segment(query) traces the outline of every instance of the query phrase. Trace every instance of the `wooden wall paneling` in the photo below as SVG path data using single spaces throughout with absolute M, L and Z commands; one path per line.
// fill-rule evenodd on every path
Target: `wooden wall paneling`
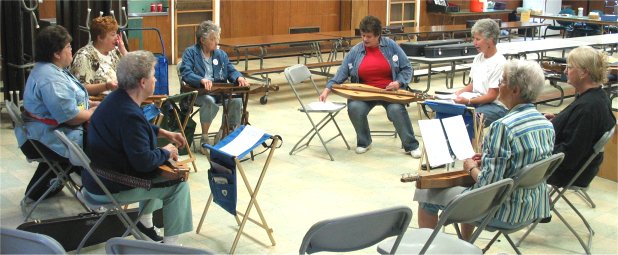
M 272 30 L 272 34 L 288 34 L 288 29 L 291 25 L 292 20 L 295 20 L 298 16 L 303 16 L 303 10 L 296 10 L 292 9 L 293 3 L 287 0 L 281 0 L 279 1 L 275 1 L 273 11 Z
M 351 17 L 350 22 L 352 29 L 358 28 L 358 26 L 363 17 L 364 17 L 369 14 L 368 13 L 368 0 L 353 0 L 352 3 L 352 13 Z
M 38 11 L 39 19 L 45 19 L 56 18 L 56 0 L 47 0 L 40 3 L 39 4 Z
M 160 30 L 163 41 L 167 59 L 171 62 L 171 30 L 170 20 L 169 16 L 145 16 L 143 19 L 143 27 L 152 27 L 157 28 Z M 150 51 L 154 53 L 161 53 L 161 47 L 159 38 L 155 31 L 143 31 L 142 34 L 143 34 L 144 50 Z
M 352 0 L 341 0 L 340 3 L 340 17 L 339 21 L 340 23 L 339 30 L 349 30 L 353 29 L 353 25 L 352 27 L 350 22 L 352 15 Z
M 273 24 L 274 4 L 279 0 L 263 0 L 259 1 L 245 0 L 232 0 L 230 1 L 222 1 L 220 5 L 229 5 L 232 11 L 231 15 L 227 17 L 222 16 L 222 20 L 227 18 L 231 18 L 230 27 L 226 28 L 230 31 L 229 37 L 253 36 L 262 35 L 268 35 L 273 33 Z
M 387 4 L 388 4 L 387 0 L 369 0 L 367 6 L 368 10 L 367 11 L 367 15 L 371 15 L 377 17 L 381 21 L 383 26 L 387 25 L 387 20 L 386 16 L 387 12 Z M 356 27 L 358 27 L 358 23 L 360 23 L 360 19 L 357 23 Z

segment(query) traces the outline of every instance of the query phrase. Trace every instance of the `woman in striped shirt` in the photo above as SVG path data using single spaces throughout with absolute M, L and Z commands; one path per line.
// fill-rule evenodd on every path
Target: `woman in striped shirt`
M 539 113 L 531 102 L 535 100 L 544 85 L 544 75 L 540 66 L 535 62 L 520 60 L 506 62 L 499 88 L 499 99 L 509 110 L 506 116 L 497 120 L 490 125 L 488 134 L 484 139 L 482 153 L 464 161 L 464 170 L 468 171 L 476 182 L 471 188 L 458 187 L 436 190 L 416 190 L 414 199 L 419 202 L 419 215 L 418 222 L 420 228 L 435 228 L 438 219 L 437 214 L 455 195 L 476 189 L 513 176 L 525 166 L 546 158 L 552 155 L 554 142 L 554 130 L 552 124 Z M 550 216 L 549 199 L 545 184 L 541 184 L 534 188 L 518 189 L 514 190 L 509 199 L 501 205 L 493 219 L 489 221 L 489 226 L 504 228 L 517 228 L 531 220 Z M 467 240 L 472 233 L 474 225 L 462 224 L 462 236 Z M 443 192 L 449 192 L 450 196 L 445 196 Z M 438 197 L 442 197 L 441 201 L 436 201 Z

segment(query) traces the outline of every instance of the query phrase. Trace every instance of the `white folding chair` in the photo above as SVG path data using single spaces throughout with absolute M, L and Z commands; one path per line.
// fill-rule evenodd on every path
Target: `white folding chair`
M 558 153 L 539 161 L 526 166 L 524 168 L 517 172 L 516 176 L 512 177 L 514 181 L 514 186 L 513 191 L 519 188 L 526 189 L 530 189 L 538 187 L 540 185 L 546 185 L 545 181 L 549 178 L 554 171 L 560 164 L 564 157 L 564 153 Z M 489 226 L 485 226 L 485 230 L 493 232 L 497 230 L 496 234 L 483 250 L 484 254 L 502 233 L 517 254 L 522 254 L 509 236 L 509 234 L 516 232 L 527 227 L 539 219 L 534 219 L 519 227 L 510 229 L 500 228 Z
M 401 206 L 359 214 L 321 221 L 313 225 L 307 232 L 304 237 L 299 250 L 300 254 L 309 254 L 322 251 L 341 252 L 355 251 L 369 247 L 389 237 L 393 237 L 395 240 L 389 253 L 394 254 L 407 228 L 412 217 L 412 212 L 410 208 Z
M 513 179 L 507 178 L 491 184 L 456 196 L 446 207 L 439 217 L 439 221 L 434 229 L 423 228 L 407 231 L 399 245 L 398 252 L 405 254 L 483 254 L 481 249 L 472 244 L 492 217 L 486 217 L 493 214 L 507 197 L 513 185 Z M 481 223 L 471 237 L 471 242 L 467 242 L 454 236 L 443 233 L 441 229 L 448 224 L 461 223 L 471 223 L 483 219 Z M 378 245 L 378 252 L 382 254 L 389 254 L 395 242 L 394 238 L 390 238 Z
M 59 185 L 64 185 L 70 191 L 73 196 L 77 199 L 76 191 L 78 190 L 77 185 L 73 182 L 69 176 L 69 173 L 72 167 L 70 165 L 64 169 L 59 162 L 51 160 L 43 153 L 37 142 L 28 139 L 26 142 L 31 144 L 36 151 L 39 157 L 35 158 L 27 158 L 28 162 L 35 162 L 47 164 L 49 168 L 31 187 L 31 189 L 26 191 L 24 198 L 21 200 L 20 205 L 24 217 L 24 221 L 28 221 L 33 212 L 47 195 Z M 38 200 L 34 202 L 29 210 L 27 210 L 27 203 L 26 201 L 31 192 L 44 180 L 46 176 L 53 172 L 57 177 L 57 179 Z M 24 124 L 20 109 L 13 103 L 5 99 L 5 103 L 10 117 L 14 124 L 15 132 L 21 132 L 26 135 L 28 132 Z M 82 206 L 87 210 L 89 209 L 82 203 Z
M 81 148 L 67 137 L 64 133 L 57 130 L 56 129 L 55 134 L 67 148 L 69 152 L 69 159 L 73 165 L 80 166 L 87 171 L 100 188 L 105 194 L 109 202 L 102 202 L 94 198 L 84 189 L 80 192 L 78 192 L 78 196 L 92 211 L 102 208 L 106 209 L 101 216 L 94 224 L 82 240 L 76 249 L 76 253 L 79 254 L 81 249 L 85 245 L 89 238 L 108 215 L 114 213 L 127 229 L 123 235 L 125 236 L 131 233 L 138 239 L 146 239 L 142 233 L 137 229 L 136 224 L 137 221 L 141 215 L 141 210 L 138 214 L 136 220 L 131 219 L 130 217 L 123 208 L 138 201 L 134 201 L 123 203 L 119 203 L 112 195 L 105 185 L 104 185 L 95 171 L 91 166 L 90 160 Z M 126 176 L 126 178 L 130 178 L 130 176 Z
M 54 239 L 46 235 L 14 229 L 2 228 L 0 230 L 0 253 L 3 254 L 66 254 L 66 252 L 60 243 L 59 243 Z
M 289 67 L 284 70 L 285 76 L 295 95 L 301 106 L 300 111 L 305 113 L 310 122 L 312 127 L 295 145 L 290 151 L 289 154 L 291 155 L 296 152 L 304 149 L 308 147 L 313 138 L 317 135 L 332 161 L 334 161 L 334 159 L 326 144 L 331 141 L 340 136 L 343 140 L 348 150 L 351 149 L 334 117 L 347 106 L 345 103 L 335 103 L 335 107 L 326 109 L 318 108 L 311 104 L 304 103 L 297 89 L 303 82 L 310 81 L 316 93 L 315 98 L 319 97 L 320 93 L 309 69 L 304 64 L 298 64 Z M 325 140 L 319 132 L 330 122 L 334 124 L 338 132 L 337 134 L 329 139 Z M 311 116 L 311 114 L 323 114 L 324 116 L 320 121 L 315 122 Z
M 105 249 L 107 254 L 116 254 L 120 255 L 125 254 L 215 254 L 205 250 L 195 248 L 157 243 L 148 241 L 136 240 L 116 237 L 106 241 Z
M 588 222 L 578 209 L 575 207 L 565 195 L 566 191 L 572 188 L 573 184 L 586 169 L 591 162 L 595 159 L 598 154 L 604 151 L 604 146 L 611 138 L 615 131 L 615 127 L 612 127 L 612 129 L 604 133 L 604 135 L 594 144 L 592 154 L 568 183 L 568 184 L 562 187 L 551 185 L 552 189 L 550 193 L 551 204 L 550 205 L 553 212 L 565 225 L 574 235 L 587 254 L 591 254 L 592 238 L 594 234 L 594 231 Z M 588 232 L 588 241 L 586 244 L 581 237 L 560 213 L 554 205 L 562 198 L 578 216 L 584 224 Z M 532 225 L 522 237 L 516 245 L 520 245 L 533 229 L 537 226 L 540 221 L 540 219 Z

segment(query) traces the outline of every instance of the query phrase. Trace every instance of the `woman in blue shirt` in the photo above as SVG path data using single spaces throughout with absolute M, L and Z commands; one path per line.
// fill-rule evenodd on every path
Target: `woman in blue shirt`
M 211 21 L 203 21 L 197 29 L 196 33 L 197 43 L 184 50 L 180 72 L 183 81 L 195 88 L 203 88 L 207 91 L 211 90 L 213 82 L 223 83 L 228 82 L 237 84 L 239 86 L 250 86 L 249 82 L 235 68 L 224 51 L 217 48 L 220 37 L 221 28 Z M 207 143 L 208 132 L 211 124 L 217 113 L 219 108 L 214 97 L 207 94 L 196 97 L 196 104 L 200 106 L 200 120 L 202 131 L 202 135 L 201 144 Z M 227 103 L 229 117 L 228 121 L 229 127 L 233 128 L 240 125 L 242 114 L 242 102 L 241 98 L 234 98 Z M 205 149 L 201 152 L 205 155 Z
M 32 145 L 25 140 L 29 139 L 44 146 L 37 146 L 44 149 L 43 153 L 52 160 L 63 162 L 68 165 L 68 152 L 65 147 L 56 137 L 53 133 L 54 130 L 60 130 L 76 143 L 82 146 L 84 127 L 81 125 L 89 120 L 96 107 L 89 102 L 88 93 L 83 85 L 66 69 L 73 61 L 71 46 L 72 38 L 64 27 L 58 25 L 54 25 L 45 28 L 39 32 L 35 40 L 35 57 L 36 63 L 29 76 L 24 89 L 23 105 L 25 110 L 23 114 L 27 133 L 16 130 L 16 134 L 19 146 L 26 156 L 30 158 L 38 156 Z M 27 190 L 47 171 L 48 167 L 46 163 L 40 163 L 28 186 Z M 48 183 L 43 182 L 28 196 L 32 199 L 38 199 L 47 188 Z M 53 191 L 50 195 L 58 192 L 64 186 L 60 185 L 58 190 Z
M 544 74 L 538 63 L 530 61 L 517 60 L 507 62 L 504 67 L 504 71 L 499 84 L 499 99 L 509 110 L 506 116 L 497 120 L 490 125 L 488 134 L 484 139 L 482 153 L 464 161 L 464 168 L 476 182 L 471 188 L 455 187 L 448 189 L 428 189 L 415 191 L 414 200 L 419 202 L 418 224 L 420 228 L 434 228 L 438 222 L 437 210 L 442 210 L 454 196 L 513 176 L 525 166 L 553 155 L 554 137 L 554 130 L 552 125 L 535 107 L 531 102 L 535 101 L 544 84 Z M 531 220 L 544 218 L 550 215 L 549 199 L 546 184 L 542 183 L 535 187 L 519 188 L 514 190 L 511 195 L 500 207 L 487 225 L 501 228 L 517 228 Z M 466 241 L 471 235 L 474 227 L 469 224 L 462 224 L 462 235 Z

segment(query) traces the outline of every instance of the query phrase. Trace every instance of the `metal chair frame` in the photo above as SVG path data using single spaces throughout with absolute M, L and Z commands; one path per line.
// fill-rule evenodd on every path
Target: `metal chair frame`
M 296 152 L 308 148 L 309 144 L 313 139 L 317 135 L 331 160 L 334 161 L 334 159 L 326 144 L 338 137 L 342 138 L 348 150 L 351 149 L 335 119 L 336 116 L 346 107 L 346 103 L 336 103 L 341 106 L 332 110 L 313 109 L 303 102 L 299 93 L 296 87 L 302 83 L 308 81 L 312 84 L 316 93 L 316 97 L 319 97 L 320 93 L 309 69 L 304 64 L 296 64 L 285 69 L 284 73 L 287 80 L 301 106 L 300 111 L 306 114 L 312 127 L 294 146 L 289 153 L 289 156 Z M 319 132 L 330 122 L 334 124 L 338 132 L 335 136 L 325 140 Z M 316 113 L 321 113 L 326 115 L 319 121 L 316 123 L 310 115 Z M 301 144 L 304 140 L 305 142 Z

